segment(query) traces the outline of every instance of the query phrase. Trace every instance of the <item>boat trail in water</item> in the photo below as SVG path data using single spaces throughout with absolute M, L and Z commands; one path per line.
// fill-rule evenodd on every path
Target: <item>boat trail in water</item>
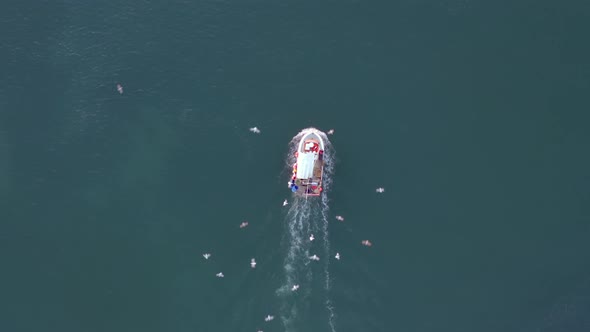
M 283 235 L 282 246 L 285 253 L 284 266 L 284 282 L 276 292 L 281 301 L 280 310 L 280 316 L 286 331 L 294 331 L 302 322 L 300 318 L 309 308 L 310 297 L 314 291 L 312 285 L 314 272 L 321 271 L 321 276 L 314 276 L 322 281 L 324 300 L 328 323 L 332 332 L 335 332 L 335 309 L 330 297 L 331 283 L 329 268 L 331 256 L 328 228 L 329 212 L 329 196 L 334 165 L 334 150 L 325 134 L 318 131 L 324 141 L 325 146 L 324 183 L 324 190 L 321 197 L 304 197 L 294 195 L 285 216 L 285 231 Z M 302 131 L 292 139 L 289 145 L 289 154 L 286 159 L 286 172 L 288 172 L 295 161 L 294 154 L 301 138 L 313 128 L 309 128 Z M 310 234 L 316 234 L 321 241 L 309 241 Z M 308 259 L 315 254 L 321 257 L 319 262 Z M 297 291 L 291 291 L 294 285 L 301 286 Z M 313 294 L 315 298 L 323 294 Z

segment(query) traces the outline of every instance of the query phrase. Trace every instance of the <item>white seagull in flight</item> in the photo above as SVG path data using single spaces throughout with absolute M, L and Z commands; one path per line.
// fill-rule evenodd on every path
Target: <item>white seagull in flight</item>
M 336 219 L 340 221 L 344 221 L 344 218 L 343 217 L 338 215 L 338 216 L 335 217 Z
M 202 255 L 204 256 L 203 257 L 207 260 L 208 260 L 211 255 L 210 253 L 206 253 Z
M 225 275 L 221 272 L 220 272 L 216 274 L 216 277 L 223 278 L 224 276 Z
M 250 130 L 250 131 L 254 133 L 259 134 L 261 132 L 257 127 L 253 127 L 248 129 Z
M 291 290 L 293 291 L 297 291 L 299 289 L 299 285 L 296 284 L 295 286 L 294 284 Z
M 332 135 L 334 133 L 334 129 L 330 129 L 327 133 L 328 135 Z
M 257 263 L 256 262 L 254 258 L 252 258 L 250 263 L 251 267 L 251 268 L 255 268 Z
M 273 320 L 274 318 L 275 317 L 271 315 L 267 315 L 265 318 L 265 321 L 268 322 Z
M 321 259 L 316 255 L 314 254 L 313 256 L 309 257 L 311 260 L 319 261 Z
M 384 188 L 380 187 L 381 188 L 377 188 L 376 191 L 378 193 L 382 193 L 386 190 Z
M 288 205 L 288 201 L 285 199 L 283 203 L 283 207 L 284 206 Z
M 309 237 L 310 241 L 313 241 L 315 239 L 313 234 L 311 234 L 310 239 Z
M 337 253 L 336 252 L 335 259 L 340 260 L 340 255 L 341 254 Z

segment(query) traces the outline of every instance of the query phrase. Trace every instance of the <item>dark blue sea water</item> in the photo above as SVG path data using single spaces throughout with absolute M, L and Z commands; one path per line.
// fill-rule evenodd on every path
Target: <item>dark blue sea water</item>
M 590 4 L 586 1 L 355 1 L 70 1 L 29 1 L 3 1 L 0 10 L 0 330 L 14 332 L 290 331 L 515 332 L 590 331 L 590 178 L 589 174 Z M 328 186 L 322 199 L 294 199 L 287 187 L 291 149 L 300 130 L 310 127 L 335 131 L 329 138 Z M 360 245 L 367 238 L 374 244 L 370 248 Z M 249 267 L 251 257 L 259 263 L 254 270 Z M 260 135 L 247 130 L 256 125 Z M 308 260 L 315 253 L 321 261 Z

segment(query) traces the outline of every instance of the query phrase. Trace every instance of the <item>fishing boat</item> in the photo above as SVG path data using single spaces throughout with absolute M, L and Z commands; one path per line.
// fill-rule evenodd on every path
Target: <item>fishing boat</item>
M 295 152 L 296 161 L 293 167 L 292 176 L 289 182 L 289 187 L 294 194 L 305 196 L 319 196 L 322 192 L 322 181 L 324 161 L 324 143 L 321 137 L 322 132 L 316 129 L 312 128 L 303 134 Z

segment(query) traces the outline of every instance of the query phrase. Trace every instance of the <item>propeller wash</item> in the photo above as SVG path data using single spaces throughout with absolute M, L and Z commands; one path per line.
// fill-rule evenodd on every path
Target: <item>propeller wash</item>
M 312 290 L 318 288 L 311 285 L 314 279 L 322 283 L 327 320 L 332 332 L 335 332 L 335 312 L 330 298 L 331 282 L 329 271 L 329 265 L 331 256 L 328 230 L 329 194 L 332 179 L 334 163 L 334 151 L 325 133 L 313 128 L 308 128 L 303 130 L 292 139 L 289 145 L 289 154 L 286 159 L 286 167 L 290 177 L 288 182 L 289 188 L 293 193 L 285 218 L 285 231 L 283 235 L 282 247 L 285 251 L 284 268 L 284 283 L 276 292 L 281 299 L 281 309 L 280 316 L 286 331 L 295 331 L 300 323 L 310 320 L 297 316 L 308 316 L 308 312 L 300 312 L 309 310 L 309 298 L 312 294 Z M 310 234 L 316 234 L 319 241 L 309 241 Z M 309 258 L 313 255 L 318 255 L 321 260 L 315 261 Z M 292 288 L 296 285 L 300 287 L 295 294 Z M 315 293 L 314 298 L 321 297 Z

